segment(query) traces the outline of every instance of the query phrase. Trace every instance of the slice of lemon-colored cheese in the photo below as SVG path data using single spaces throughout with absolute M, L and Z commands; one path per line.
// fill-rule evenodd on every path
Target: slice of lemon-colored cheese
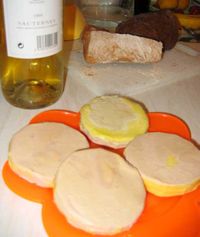
M 108 235 L 120 232 L 130 228 L 136 221 L 142 212 L 145 204 L 146 193 L 142 179 L 138 171 L 126 162 L 122 157 L 115 153 L 99 148 L 94 149 L 86 149 L 81 151 L 77 151 L 71 154 L 62 164 L 58 170 L 55 181 L 54 194 L 54 200 L 58 208 L 64 215 L 69 223 L 75 227 L 94 234 L 99 234 Z
M 197 188 L 200 183 L 200 151 L 193 143 L 178 136 L 177 135 L 157 132 L 152 133 L 147 133 L 138 137 L 128 145 L 124 152 L 126 159 L 134 166 L 138 169 L 142 176 L 146 187 L 148 191 L 158 196 L 172 196 L 181 195 L 192 191 Z
M 16 133 L 12 138 L 10 142 L 9 149 L 9 164 L 13 171 L 17 173 L 21 177 L 32 183 L 45 187 L 52 187 L 54 182 L 55 174 L 58 168 L 64 159 L 70 154 L 74 151 L 79 149 L 88 148 L 89 145 L 86 138 L 78 131 L 70 127 L 60 123 L 49 122 L 40 123 L 32 124 L 26 126 Z
M 105 96 L 97 97 L 92 100 L 87 104 L 82 107 L 80 111 L 81 116 L 81 120 L 80 125 L 82 131 L 93 141 L 98 144 L 105 145 L 115 148 L 125 147 L 128 143 L 138 135 L 142 134 L 146 132 L 148 128 L 148 119 L 147 115 L 145 111 L 139 103 L 135 102 L 130 99 L 123 97 L 115 95 Z

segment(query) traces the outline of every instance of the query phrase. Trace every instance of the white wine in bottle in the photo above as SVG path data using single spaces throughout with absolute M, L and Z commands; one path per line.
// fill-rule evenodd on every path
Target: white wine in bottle
M 1 80 L 1 84 L 3 95 L 9 103 L 17 107 L 28 109 L 34 109 L 47 106 L 57 101 L 62 94 L 64 86 L 64 67 L 60 56 L 62 48 L 63 38 L 62 26 L 63 18 L 63 0 L 3 0 L 4 17 L 4 21 L 6 40 L 7 55 L 3 61 L 3 66 Z

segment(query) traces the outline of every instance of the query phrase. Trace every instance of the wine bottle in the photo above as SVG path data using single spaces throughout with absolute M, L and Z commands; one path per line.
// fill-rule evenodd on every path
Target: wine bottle
M 61 55 L 63 39 L 62 24 L 63 20 L 63 0 L 3 0 L 4 17 L 4 21 L 6 40 L 7 55 L 3 61 L 3 65 L 1 83 L 2 91 L 4 96 L 9 103 L 17 107 L 28 109 L 34 109 L 47 106 L 57 101 L 62 94 L 64 86 L 64 67 L 61 61 Z

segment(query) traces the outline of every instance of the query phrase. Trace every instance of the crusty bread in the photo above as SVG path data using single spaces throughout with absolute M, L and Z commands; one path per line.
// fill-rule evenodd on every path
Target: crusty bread
M 179 33 L 180 25 L 175 15 L 169 10 L 159 10 L 161 11 L 150 12 L 137 15 L 135 15 L 126 21 L 119 23 L 115 31 L 117 33 L 124 34 L 128 34 L 140 36 L 147 38 L 152 39 L 159 41 L 163 43 L 163 49 L 165 50 L 169 50 L 175 47 L 179 37 Z
M 92 64 L 99 63 L 126 62 L 143 63 L 148 63 L 157 62 L 161 60 L 162 54 L 162 43 L 154 40 L 127 34 L 123 34 L 113 33 L 102 30 L 97 30 L 93 28 L 88 27 L 83 33 L 83 50 L 85 61 Z

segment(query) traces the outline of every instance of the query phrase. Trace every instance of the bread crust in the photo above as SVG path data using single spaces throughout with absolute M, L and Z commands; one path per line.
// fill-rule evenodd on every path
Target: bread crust
M 100 30 L 93 27 L 87 27 L 83 33 L 83 38 L 82 36 L 83 44 L 83 51 L 84 57 L 87 62 L 91 64 L 102 63 L 124 62 L 145 63 L 151 63 L 160 61 L 162 57 L 162 43 L 154 40 L 128 34 L 121 34 L 108 32 L 101 29 Z
M 179 31 L 180 25 L 176 17 L 171 11 L 167 10 L 160 10 L 162 11 L 158 11 L 149 13 L 145 13 L 133 16 L 133 17 L 124 22 L 122 22 L 118 25 L 116 29 L 116 33 L 124 34 L 128 34 L 140 36 L 155 40 L 160 41 L 164 44 L 163 45 L 164 50 L 169 50 L 173 48 L 176 44 L 178 40 L 179 36 Z

